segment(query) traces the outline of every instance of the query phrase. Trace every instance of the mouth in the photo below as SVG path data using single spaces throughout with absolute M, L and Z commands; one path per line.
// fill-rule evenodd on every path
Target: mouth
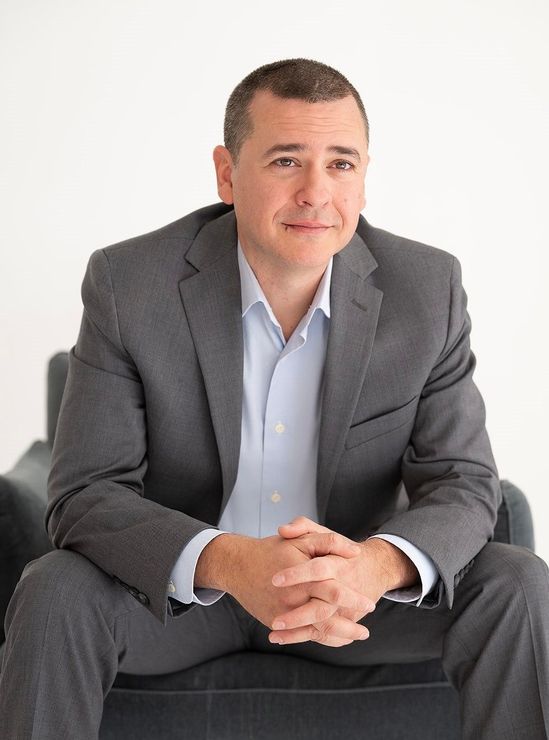
M 297 232 L 311 234 L 321 234 L 326 232 L 331 226 L 323 223 L 310 221 L 299 221 L 301 222 L 283 223 L 286 228 Z

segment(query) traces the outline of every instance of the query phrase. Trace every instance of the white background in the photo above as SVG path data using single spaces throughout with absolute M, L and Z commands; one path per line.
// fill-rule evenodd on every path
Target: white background
M 281 58 L 305 56 L 329 63 L 347 75 L 362 95 L 371 121 L 371 154 L 365 215 L 373 225 L 441 247 L 460 258 L 473 324 L 472 343 L 478 362 L 475 378 L 487 404 L 487 423 L 501 477 L 510 479 L 526 491 L 534 513 L 538 553 L 549 560 L 548 486 L 546 476 L 549 399 L 547 209 L 549 158 L 549 5 L 543 0 L 455 2 L 432 0 L 336 3 L 313 0 L 261 3 L 229 2 L 190 3 L 156 0 L 0 0 L 0 236 L 1 240 L 0 283 L 0 470 L 7 470 L 32 441 L 45 435 L 45 365 L 51 354 L 74 345 L 81 316 L 80 286 L 89 254 L 97 248 L 161 226 L 217 198 L 211 152 L 222 139 L 223 108 L 233 87 L 255 66 Z

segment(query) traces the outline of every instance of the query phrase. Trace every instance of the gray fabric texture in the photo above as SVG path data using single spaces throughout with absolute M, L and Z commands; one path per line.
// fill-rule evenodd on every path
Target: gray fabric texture
M 162 693 L 156 696 L 155 707 L 145 704 L 147 697 L 138 692 L 120 692 L 115 688 L 107 698 L 100 734 L 101 740 L 120 740 L 123 731 L 119 716 L 132 717 L 131 726 L 124 726 L 128 737 L 139 737 L 143 739 L 183 737 L 179 729 L 185 725 L 192 740 L 284 740 L 332 740 L 341 736 L 341 729 L 345 727 L 345 737 L 354 740 L 459 740 L 459 717 L 454 692 L 439 684 L 426 685 L 416 684 L 411 686 L 394 686 L 389 689 L 366 688 L 328 691 L 272 689 L 195 691 L 178 694 Z M 286 658 L 270 660 L 271 665 L 280 661 L 291 677 L 293 669 Z M 229 659 L 223 659 L 225 668 Z

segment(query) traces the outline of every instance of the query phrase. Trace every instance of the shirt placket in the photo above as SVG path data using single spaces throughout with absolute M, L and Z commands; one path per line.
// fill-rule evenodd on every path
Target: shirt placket
M 270 381 L 265 410 L 261 496 L 261 514 L 260 531 L 263 536 L 272 529 L 273 519 L 281 523 L 290 521 L 295 514 L 295 483 L 290 476 L 293 466 L 288 463 L 295 453 L 295 446 L 298 442 L 298 421 L 295 417 L 293 398 L 291 390 L 295 381 L 296 365 L 299 360 L 299 352 L 306 340 L 300 335 L 294 335 L 281 351 Z

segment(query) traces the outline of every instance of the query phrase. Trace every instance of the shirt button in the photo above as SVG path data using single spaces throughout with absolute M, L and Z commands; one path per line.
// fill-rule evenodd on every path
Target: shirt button
M 277 492 L 279 491 L 274 491 L 271 496 L 271 498 L 272 502 L 277 503 L 281 500 L 281 495 Z
M 278 434 L 282 434 L 285 430 L 285 426 L 282 422 L 278 422 L 275 426 L 275 430 Z
M 176 592 L 176 588 L 173 582 L 173 581 L 170 580 L 168 586 L 168 590 L 170 593 L 174 593 Z

